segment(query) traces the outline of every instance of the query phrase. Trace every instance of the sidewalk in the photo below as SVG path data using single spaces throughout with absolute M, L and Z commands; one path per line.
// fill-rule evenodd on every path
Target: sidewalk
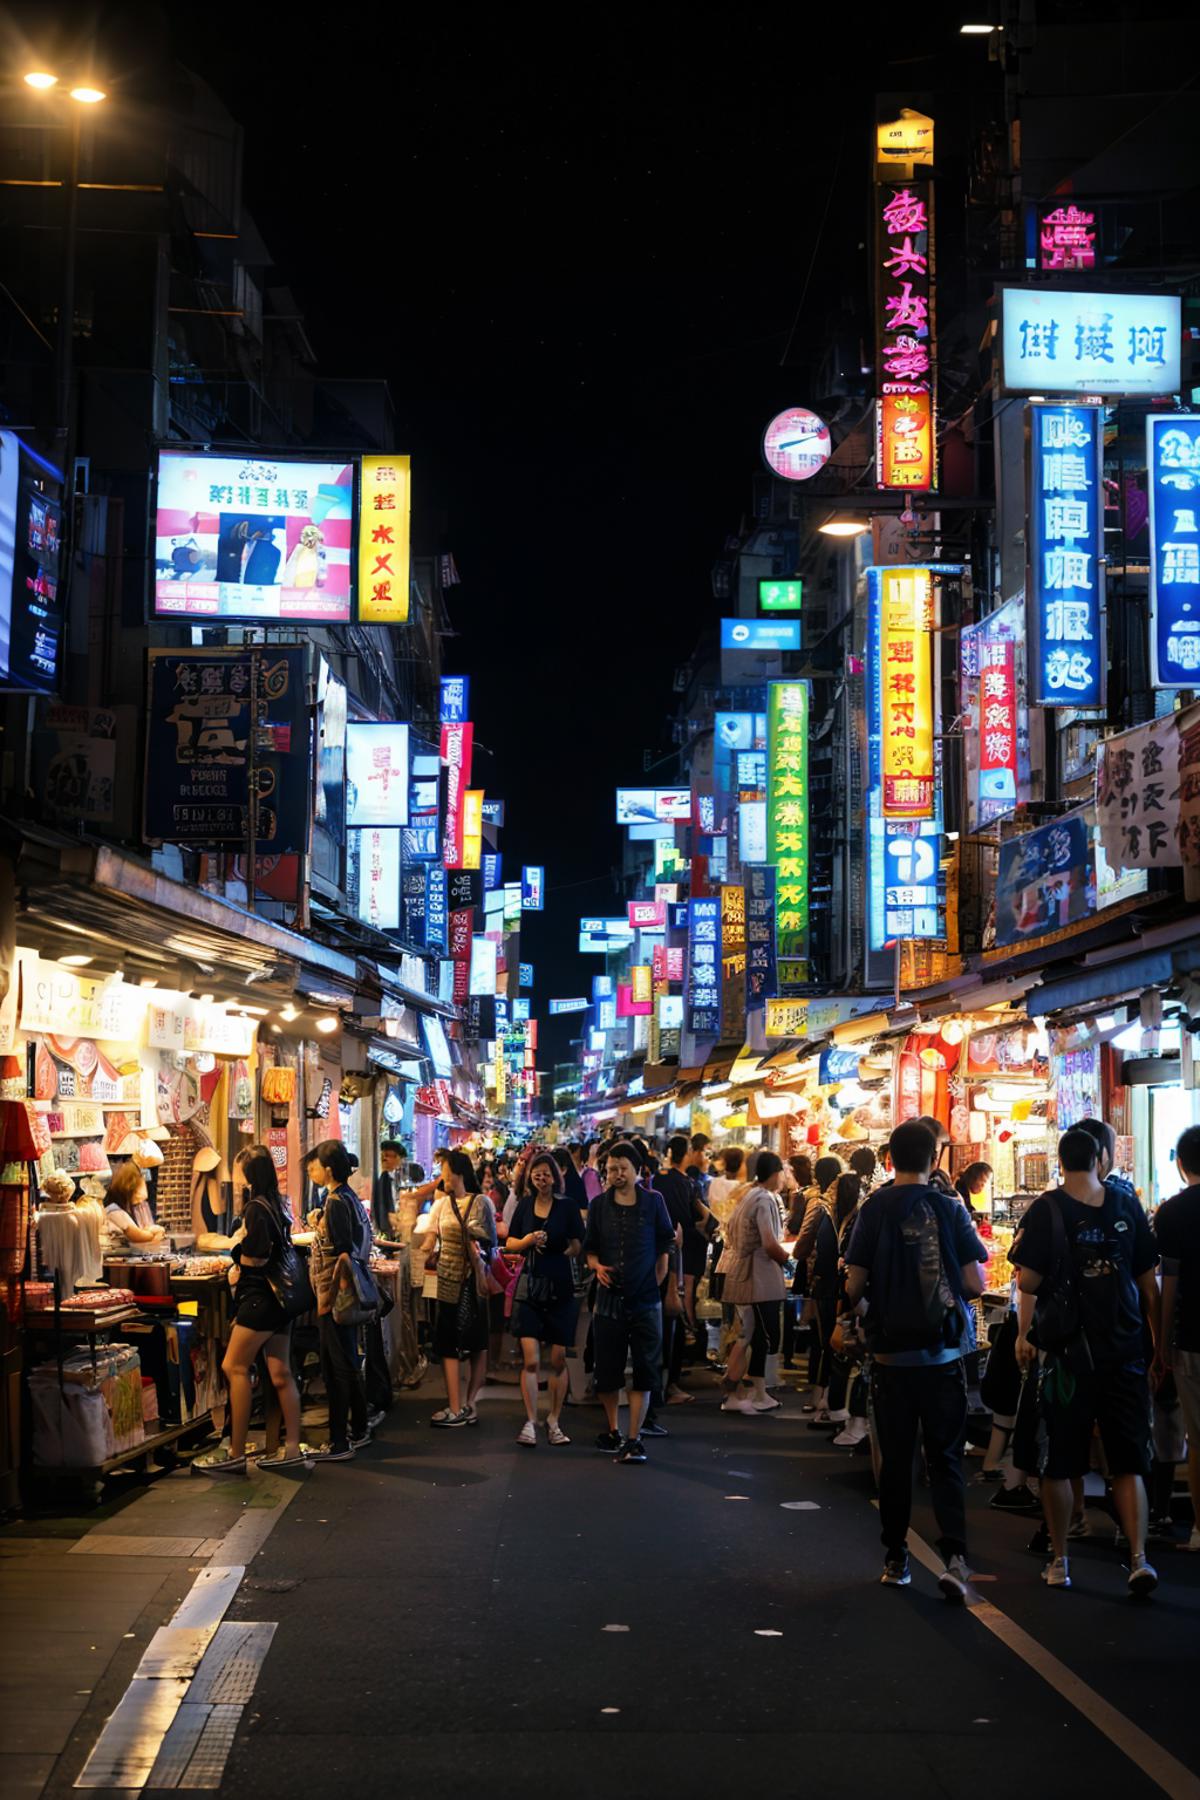
M 213 1483 L 180 1471 L 160 1477 L 133 1497 L 81 1515 L 18 1522 L 0 1530 L 0 1615 L 6 1623 L 0 1646 L 0 1797 L 24 1800 L 70 1788 L 104 1723 L 118 1703 L 155 1631 L 170 1619 L 203 1568 L 223 1563 L 232 1548 L 254 1555 L 296 1490 L 285 1478 L 258 1475 L 252 1482 Z

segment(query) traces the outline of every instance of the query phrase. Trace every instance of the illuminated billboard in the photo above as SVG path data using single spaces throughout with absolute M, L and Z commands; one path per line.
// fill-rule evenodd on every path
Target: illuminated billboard
M 409 822 L 409 725 L 399 722 L 349 721 L 346 728 L 347 825 L 352 828 L 405 826 Z
M 616 822 L 620 825 L 629 825 L 650 821 L 691 821 L 692 801 L 690 788 L 676 789 L 616 789 Z

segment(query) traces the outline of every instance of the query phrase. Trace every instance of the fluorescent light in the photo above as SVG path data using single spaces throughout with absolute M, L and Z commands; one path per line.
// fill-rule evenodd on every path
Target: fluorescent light
M 1104 1031 L 1112 1030 L 1116 1027 L 1117 1021 L 1115 1015 L 1111 1014 L 1106 1014 L 1098 1017 L 1095 1022 L 1098 1029 Z
M 104 101 L 107 97 L 105 91 L 88 85 L 82 85 L 70 89 L 70 97 L 81 104 L 93 105 Z
M 989 24 L 975 23 L 967 23 L 960 26 L 960 35 L 989 35 L 998 28 Z
M 58 78 L 53 74 L 42 71 L 34 71 L 26 74 L 23 78 L 26 84 L 37 90 L 47 90 L 57 85 Z
M 80 968 L 88 966 L 93 962 L 92 956 L 83 954 L 71 954 L 59 959 L 64 966 Z
M 866 532 L 870 527 L 868 522 L 845 518 L 831 518 L 818 528 L 822 534 L 841 538 L 851 538 Z
M 280 1010 L 279 1017 L 285 1022 L 293 1022 L 299 1015 L 298 1011 L 295 1006 L 290 1003 Z

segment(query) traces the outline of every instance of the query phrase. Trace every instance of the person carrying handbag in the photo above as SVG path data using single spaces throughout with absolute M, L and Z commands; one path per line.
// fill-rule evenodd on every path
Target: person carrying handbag
M 524 1447 L 536 1446 L 540 1345 L 548 1346 L 550 1354 L 548 1437 L 550 1444 L 559 1448 L 570 1442 L 559 1422 L 567 1391 L 566 1347 L 574 1342 L 577 1307 L 572 1259 L 580 1253 L 585 1229 L 577 1206 L 567 1198 L 558 1164 L 548 1152 L 536 1155 L 527 1170 L 528 1187 L 513 1217 L 506 1248 L 524 1257 L 514 1296 L 513 1329 L 520 1342 L 523 1360 L 521 1385 L 527 1418 L 516 1441 Z
M 490 1203 L 478 1190 L 473 1164 L 465 1151 L 451 1150 L 445 1157 L 442 1176 L 445 1192 L 436 1200 L 423 1241 L 427 1245 L 425 1270 L 436 1269 L 437 1288 L 433 1348 L 442 1363 L 448 1403 L 429 1420 L 435 1428 L 455 1428 L 479 1424 L 474 1403 L 486 1377 L 489 1325 L 487 1267 L 496 1242 L 494 1213 Z M 460 1360 L 470 1361 L 465 1398 L 462 1391 Z
M 357 1324 L 339 1323 L 334 1311 L 345 1269 L 342 1257 L 365 1261 L 369 1253 L 370 1229 L 368 1216 L 348 1183 L 351 1170 L 349 1154 L 338 1140 L 326 1140 L 317 1146 L 309 1171 L 319 1170 L 324 1179 L 325 1204 L 317 1221 L 313 1257 L 313 1280 L 316 1287 L 321 1366 L 329 1406 L 329 1438 L 313 1455 L 321 1461 L 346 1461 L 371 1440 L 367 1404 L 358 1344 Z

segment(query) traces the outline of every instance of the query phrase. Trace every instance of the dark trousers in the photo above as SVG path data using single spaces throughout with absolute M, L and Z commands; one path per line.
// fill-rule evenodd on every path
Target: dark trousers
M 919 1432 L 923 1440 L 933 1508 L 940 1533 L 938 1545 L 944 1558 L 965 1553 L 965 1482 L 962 1463 L 962 1447 L 967 1414 L 966 1384 L 961 1358 L 951 1363 L 918 1369 L 874 1364 L 871 1387 L 880 1457 L 879 1500 L 883 1542 L 889 1558 L 904 1554 L 911 1513 L 914 1458 Z
M 384 1341 L 382 1324 L 378 1319 L 364 1327 L 365 1345 L 365 1389 L 369 1409 L 389 1412 L 394 1402 L 394 1394 Z
M 331 1313 L 319 1317 L 320 1361 L 328 1399 L 329 1417 L 329 1441 L 336 1448 L 343 1448 L 348 1441 L 347 1419 L 354 1438 L 363 1437 L 367 1428 L 367 1407 L 357 1345 L 356 1327 L 336 1325 Z

